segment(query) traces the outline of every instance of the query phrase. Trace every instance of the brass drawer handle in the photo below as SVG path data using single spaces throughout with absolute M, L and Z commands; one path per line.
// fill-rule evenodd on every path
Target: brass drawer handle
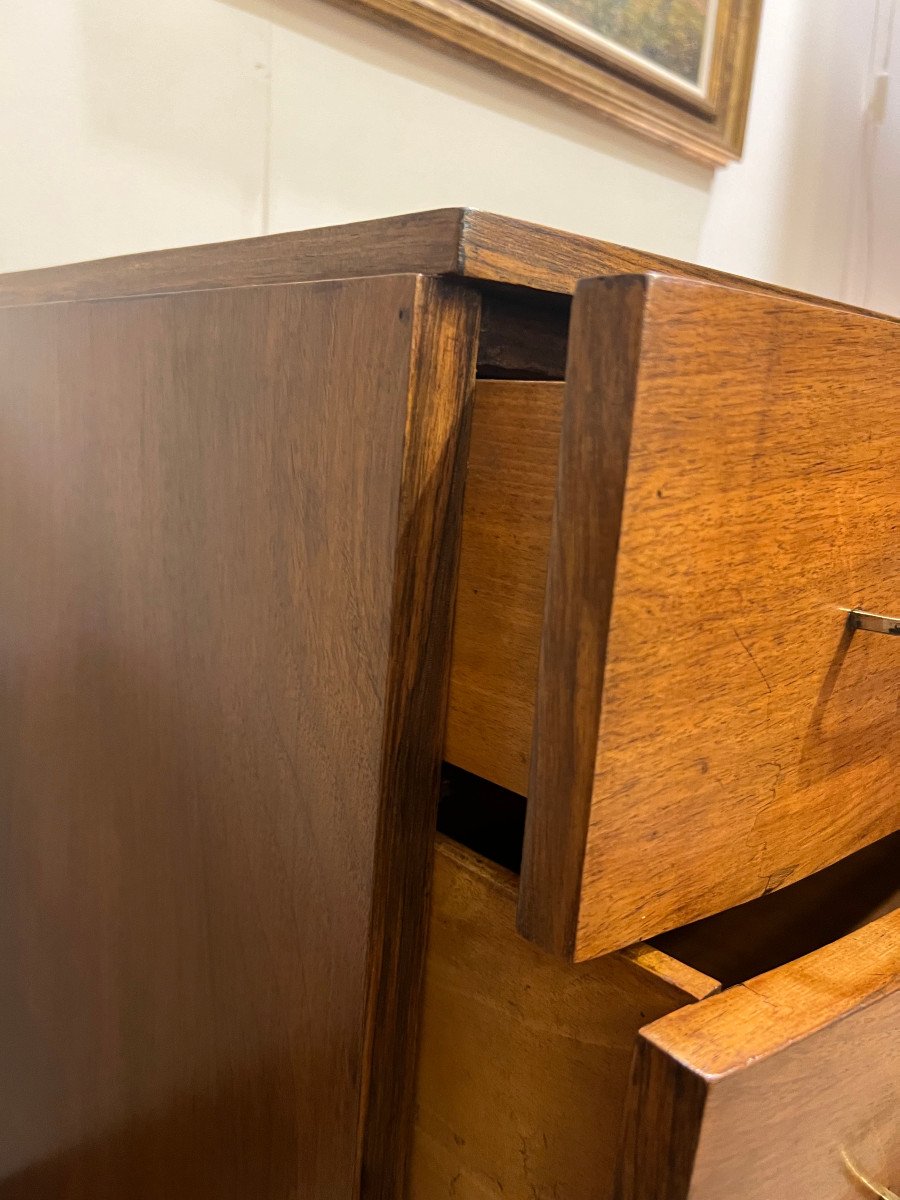
M 848 617 L 849 629 L 879 633 L 894 636 L 900 636 L 900 617 L 890 617 L 867 612 L 862 610 L 850 610 Z
M 845 1165 L 852 1176 L 866 1187 L 874 1197 L 879 1197 L 883 1200 L 900 1200 L 895 1192 L 874 1182 L 852 1161 L 846 1151 L 842 1151 L 842 1155 Z

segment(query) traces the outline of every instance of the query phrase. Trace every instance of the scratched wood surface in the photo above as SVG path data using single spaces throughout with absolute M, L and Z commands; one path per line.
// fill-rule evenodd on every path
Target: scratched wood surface
M 0 639 L 0 961 L 0 1195 L 5 1200 L 356 1199 L 364 1177 L 367 1196 L 399 1200 L 412 1113 L 413 1061 L 442 730 L 465 433 L 478 314 L 475 299 L 450 285 L 408 276 L 333 283 L 187 293 L 118 302 L 37 306 L 0 312 Z
M 580 958 L 592 957 L 782 887 L 896 830 L 900 727 L 896 698 L 898 639 L 847 630 L 848 608 L 894 613 L 900 603 L 900 559 L 896 551 L 898 492 L 895 407 L 900 390 L 900 332 L 896 325 L 775 297 L 664 276 L 587 281 L 575 295 L 532 752 L 520 909 L 522 931 L 549 948 Z
M 900 909 L 810 955 L 653 1023 L 641 1032 L 633 1067 L 615 1200 L 768 1200 L 785 1195 L 800 1200 L 851 1200 L 900 1194 Z
M 537 1197 L 589 1200 L 610 1196 L 635 1036 L 640 1026 L 714 992 L 717 982 L 649 946 L 637 946 L 589 964 L 569 964 L 536 948 L 515 933 L 516 877 L 447 839 L 438 839 L 425 983 L 410 1196 L 415 1200 L 533 1200 Z

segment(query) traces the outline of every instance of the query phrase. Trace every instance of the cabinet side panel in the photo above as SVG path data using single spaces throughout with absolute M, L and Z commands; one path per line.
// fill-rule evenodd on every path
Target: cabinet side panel
M 383 836 L 386 808 L 409 815 L 411 803 L 434 806 L 438 704 L 421 702 L 424 679 L 442 688 L 441 656 L 416 664 L 417 643 L 396 636 L 398 595 L 423 583 L 397 574 L 433 571 L 447 509 L 436 508 L 427 547 L 415 560 L 399 554 L 415 496 L 421 529 L 435 494 L 418 486 L 414 455 L 424 307 L 434 298 L 414 276 L 10 309 L 0 314 L 0 528 L 2 636 L 0 682 L 0 955 L 6 967 L 0 993 L 0 1187 L 4 1200 L 295 1197 L 352 1200 L 359 1192 L 366 1127 L 378 1116 L 372 1069 L 405 1034 L 388 1009 L 404 1010 L 422 955 L 421 917 L 396 906 L 395 840 Z M 430 847 L 426 818 L 412 824 L 405 855 L 425 874 Z M 412 769 L 399 775 L 387 767 L 394 726 L 407 730 Z M 400 1194 L 404 1130 L 398 1118 L 393 1136 L 398 1166 L 379 1194 Z M 383 939 L 400 941 L 394 985 L 384 986 Z M 456 422 L 432 427 L 450 461 Z M 421 706 L 422 723 L 408 721 L 403 695 Z M 437 626 L 450 619 L 437 602 L 430 611 Z

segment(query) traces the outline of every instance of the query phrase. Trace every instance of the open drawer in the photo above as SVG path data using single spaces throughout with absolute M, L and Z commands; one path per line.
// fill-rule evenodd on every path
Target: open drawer
M 631 1082 L 615 1200 L 776 1200 L 849 1200 L 857 1196 L 896 1197 L 900 1188 L 900 910 L 896 910 L 842 940 L 649 1026 L 640 1033 Z
M 547 954 L 514 934 L 517 877 L 446 838 L 438 846 L 424 997 L 411 1196 L 422 1200 L 713 1200 L 844 1200 L 897 1193 L 900 1184 L 900 839 L 895 835 L 784 891 L 652 942 L 578 965 Z M 883 1190 L 866 1191 L 865 1177 Z M 771 969 L 742 983 L 764 965 Z
M 579 961 L 711 915 L 801 879 L 899 828 L 900 714 L 897 703 L 900 640 L 853 628 L 852 609 L 900 616 L 896 399 L 900 393 L 900 324 L 737 288 L 656 276 L 597 279 L 580 285 L 574 298 L 565 383 L 484 381 L 477 386 L 462 543 L 446 759 L 529 798 L 518 917 L 521 931 L 547 949 Z

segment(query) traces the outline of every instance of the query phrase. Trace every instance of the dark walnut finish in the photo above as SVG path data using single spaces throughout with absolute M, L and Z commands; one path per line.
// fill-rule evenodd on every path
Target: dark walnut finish
M 449 283 L 404 277 L 174 294 L 134 300 L 11 308 L 0 313 L 2 447 L 0 544 L 3 663 L 0 703 L 0 948 L 5 980 L 0 992 L 0 1195 L 4 1200 L 349 1198 L 400 1197 L 410 1123 L 414 1050 L 445 694 L 465 434 L 477 333 L 477 297 Z
M 635 1056 L 615 1200 L 768 1200 L 781 1195 L 803 1200 L 836 1200 L 895 1195 L 900 1183 L 900 918 L 899 909 L 823 949 L 655 1022 L 642 1031 Z
M 461 276 L 476 281 L 571 295 L 580 280 L 594 276 L 656 271 L 740 286 L 752 291 L 799 296 L 795 292 L 658 255 L 472 209 L 456 207 L 339 226 L 210 244 L 149 252 L 0 276 L 0 305 L 117 296 L 196 289 L 412 272 Z M 833 301 L 806 296 L 810 303 L 847 310 Z M 512 297 L 519 306 L 528 302 L 527 292 Z

